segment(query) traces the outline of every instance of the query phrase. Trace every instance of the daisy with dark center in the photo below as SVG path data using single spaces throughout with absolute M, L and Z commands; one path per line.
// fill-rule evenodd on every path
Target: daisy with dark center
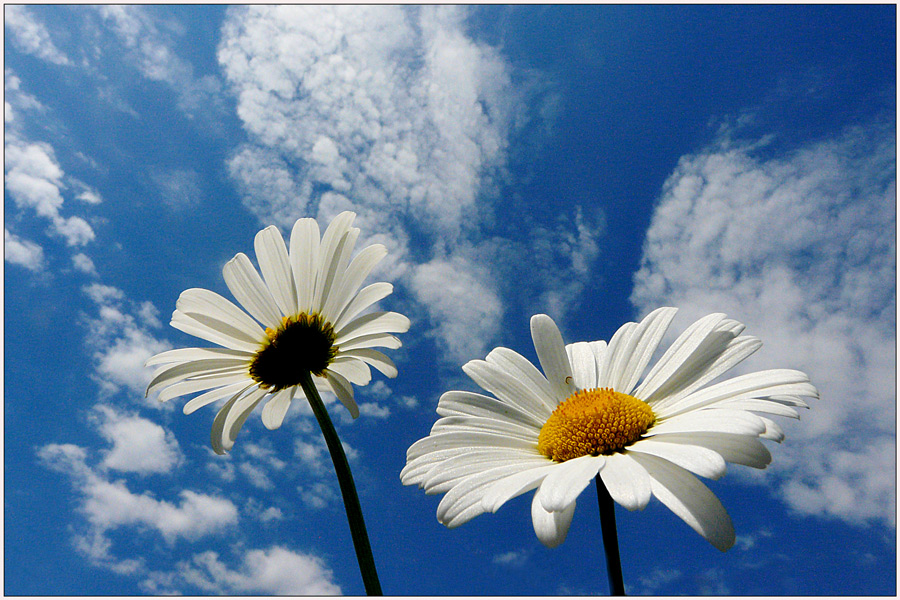
M 736 541 L 732 522 L 719 501 L 695 475 L 716 479 L 724 474 L 727 462 L 763 469 L 772 458 L 760 439 L 783 440 L 781 428 L 764 414 L 799 417 L 796 407 L 808 407 L 801 397 L 817 397 L 817 392 L 803 372 L 785 369 L 765 370 L 707 385 L 762 346 L 757 337 L 740 335 L 745 326 L 720 314 L 707 315 L 683 332 L 644 377 L 647 367 L 677 309 L 661 307 L 638 323 L 627 323 L 609 340 L 565 345 L 555 323 L 545 314 L 531 319 L 532 336 L 543 374 L 524 357 L 507 348 L 495 348 L 484 360 L 469 361 L 462 370 L 493 396 L 455 390 L 442 394 L 436 410 L 440 416 L 429 435 L 410 446 L 400 481 L 422 487 L 427 494 L 445 494 L 437 509 L 438 520 L 452 529 L 485 512 L 495 512 L 508 500 L 535 489 L 531 508 L 534 531 L 543 544 L 552 548 L 565 541 L 578 495 L 596 478 L 612 591 L 623 594 L 614 523 L 613 501 L 630 510 L 643 509 L 653 495 L 719 550 L 726 551 Z
M 269 430 L 280 427 L 293 399 L 302 391 L 314 411 L 335 464 L 368 593 L 380 592 L 355 490 L 344 452 L 318 392 L 333 392 L 354 418 L 359 416 L 352 385 L 366 385 L 371 379 L 371 366 L 390 378 L 398 374 L 392 360 L 375 348 L 400 348 L 400 340 L 392 334 L 408 331 L 409 318 L 394 312 L 366 312 L 393 291 L 391 283 L 377 282 L 360 289 L 361 284 L 387 252 L 384 246 L 376 243 L 351 258 L 360 230 L 351 226 L 356 214 L 344 211 L 333 220 L 321 238 L 315 219 L 300 219 L 294 224 L 288 248 L 277 228 L 271 226 L 259 232 L 254 240 L 261 276 L 244 253 L 237 254 L 222 270 L 227 287 L 245 310 L 212 291 L 197 288 L 185 290 L 178 299 L 170 325 L 182 331 L 221 346 L 217 348 L 182 348 L 152 356 L 147 365 L 160 365 L 148 387 L 147 394 L 158 392 L 160 401 L 202 392 L 184 405 L 185 415 L 216 401 L 225 400 L 213 422 L 211 441 L 216 454 L 230 451 L 241 428 L 253 410 L 263 401 L 262 422 Z

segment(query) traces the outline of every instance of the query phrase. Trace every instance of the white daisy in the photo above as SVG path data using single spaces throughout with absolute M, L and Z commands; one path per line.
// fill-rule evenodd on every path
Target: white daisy
M 733 545 L 735 536 L 731 520 L 715 495 L 692 474 L 714 479 L 724 474 L 727 462 L 763 469 L 772 458 L 758 438 L 782 441 L 782 429 L 763 414 L 799 417 L 795 407 L 807 407 L 801 396 L 817 398 L 817 391 L 803 372 L 781 369 L 756 372 L 713 384 L 708 383 L 749 356 L 762 345 L 756 337 L 740 335 L 745 326 L 720 314 L 707 315 L 685 330 L 642 379 L 643 374 L 677 310 L 661 307 L 639 322 L 622 325 L 609 342 L 580 342 L 565 346 L 554 321 L 544 314 L 531 319 L 531 332 L 543 374 L 524 357 L 507 348 L 496 348 L 485 359 L 468 362 L 462 370 L 495 397 L 464 391 L 450 391 L 441 396 L 437 410 L 440 417 L 429 435 L 410 446 L 400 480 L 406 485 L 417 484 L 429 494 L 446 493 L 437 510 L 438 521 L 452 529 L 485 512 L 494 512 L 510 499 L 536 488 L 531 509 L 535 534 L 545 546 L 555 547 L 564 541 L 573 516 L 576 498 L 598 474 L 613 499 L 628 510 L 644 509 L 652 494 L 722 552 Z
M 371 379 L 370 365 L 389 377 L 398 375 L 393 362 L 375 347 L 400 348 L 400 340 L 392 334 L 408 331 L 410 320 L 397 312 L 362 312 L 394 290 L 390 283 L 376 282 L 360 290 L 360 285 L 387 252 L 382 244 L 369 245 L 350 260 L 360 229 L 351 226 L 356 214 L 344 211 L 333 220 L 321 238 L 315 219 L 298 219 L 292 229 L 289 251 L 278 229 L 272 225 L 255 235 L 255 250 L 262 278 L 244 253 L 239 253 L 223 267 L 224 282 L 245 311 L 215 292 L 194 287 L 180 294 L 170 325 L 223 348 L 184 348 L 164 352 L 149 359 L 146 365 L 160 365 L 148 387 L 147 394 L 159 391 L 160 402 L 191 393 L 204 392 L 184 405 L 185 415 L 217 400 L 228 399 L 217 413 L 212 430 L 212 448 L 221 455 L 232 448 L 239 430 L 253 409 L 265 399 L 261 420 L 268 429 L 279 428 L 294 396 L 301 392 L 301 374 L 311 372 L 317 389 L 333 392 L 355 418 L 359 415 L 351 384 L 366 385 Z

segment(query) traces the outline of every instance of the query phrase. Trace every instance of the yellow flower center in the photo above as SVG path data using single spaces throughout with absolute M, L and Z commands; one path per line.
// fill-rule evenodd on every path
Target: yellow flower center
M 629 395 L 614 391 L 610 387 L 590 390 L 580 390 L 560 404 L 553 412 L 541 429 L 538 440 L 538 451 L 555 461 L 560 462 L 586 455 L 610 454 L 637 440 L 654 423 L 655 415 L 648 404 Z
M 288 317 L 283 317 L 281 325 L 276 329 L 266 328 L 266 339 L 252 360 L 249 368 L 250 376 L 265 389 L 276 391 L 299 385 L 303 372 L 310 372 L 315 375 L 321 375 L 336 356 L 339 348 L 333 344 L 336 338 L 333 326 L 318 314 L 302 313 Z

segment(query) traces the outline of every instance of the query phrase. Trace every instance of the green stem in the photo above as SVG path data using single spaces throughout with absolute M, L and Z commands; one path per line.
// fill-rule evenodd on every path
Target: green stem
M 301 384 L 314 413 L 324 437 L 332 459 L 338 479 L 357 557 L 367 595 L 382 595 L 374 560 L 364 522 L 363 516 L 348 462 L 339 438 L 312 380 L 311 374 L 306 372 L 301 380 Z
M 599 474 L 596 478 L 596 483 L 600 516 L 601 520 L 602 539 L 606 556 L 607 569 L 610 588 L 610 595 L 619 596 L 625 595 L 615 519 L 615 505 Z

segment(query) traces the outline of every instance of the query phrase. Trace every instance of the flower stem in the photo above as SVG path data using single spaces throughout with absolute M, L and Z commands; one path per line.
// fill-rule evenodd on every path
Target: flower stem
M 311 374 L 307 372 L 302 376 L 301 385 L 311 406 L 324 437 L 332 459 L 338 479 L 357 557 L 367 595 L 382 595 L 374 560 L 355 486 L 342 445 L 325 407 L 312 380 Z
M 605 551 L 610 590 L 610 595 L 619 596 L 625 595 L 615 519 L 615 504 L 598 474 L 596 478 L 596 483 L 601 524 L 602 538 Z

